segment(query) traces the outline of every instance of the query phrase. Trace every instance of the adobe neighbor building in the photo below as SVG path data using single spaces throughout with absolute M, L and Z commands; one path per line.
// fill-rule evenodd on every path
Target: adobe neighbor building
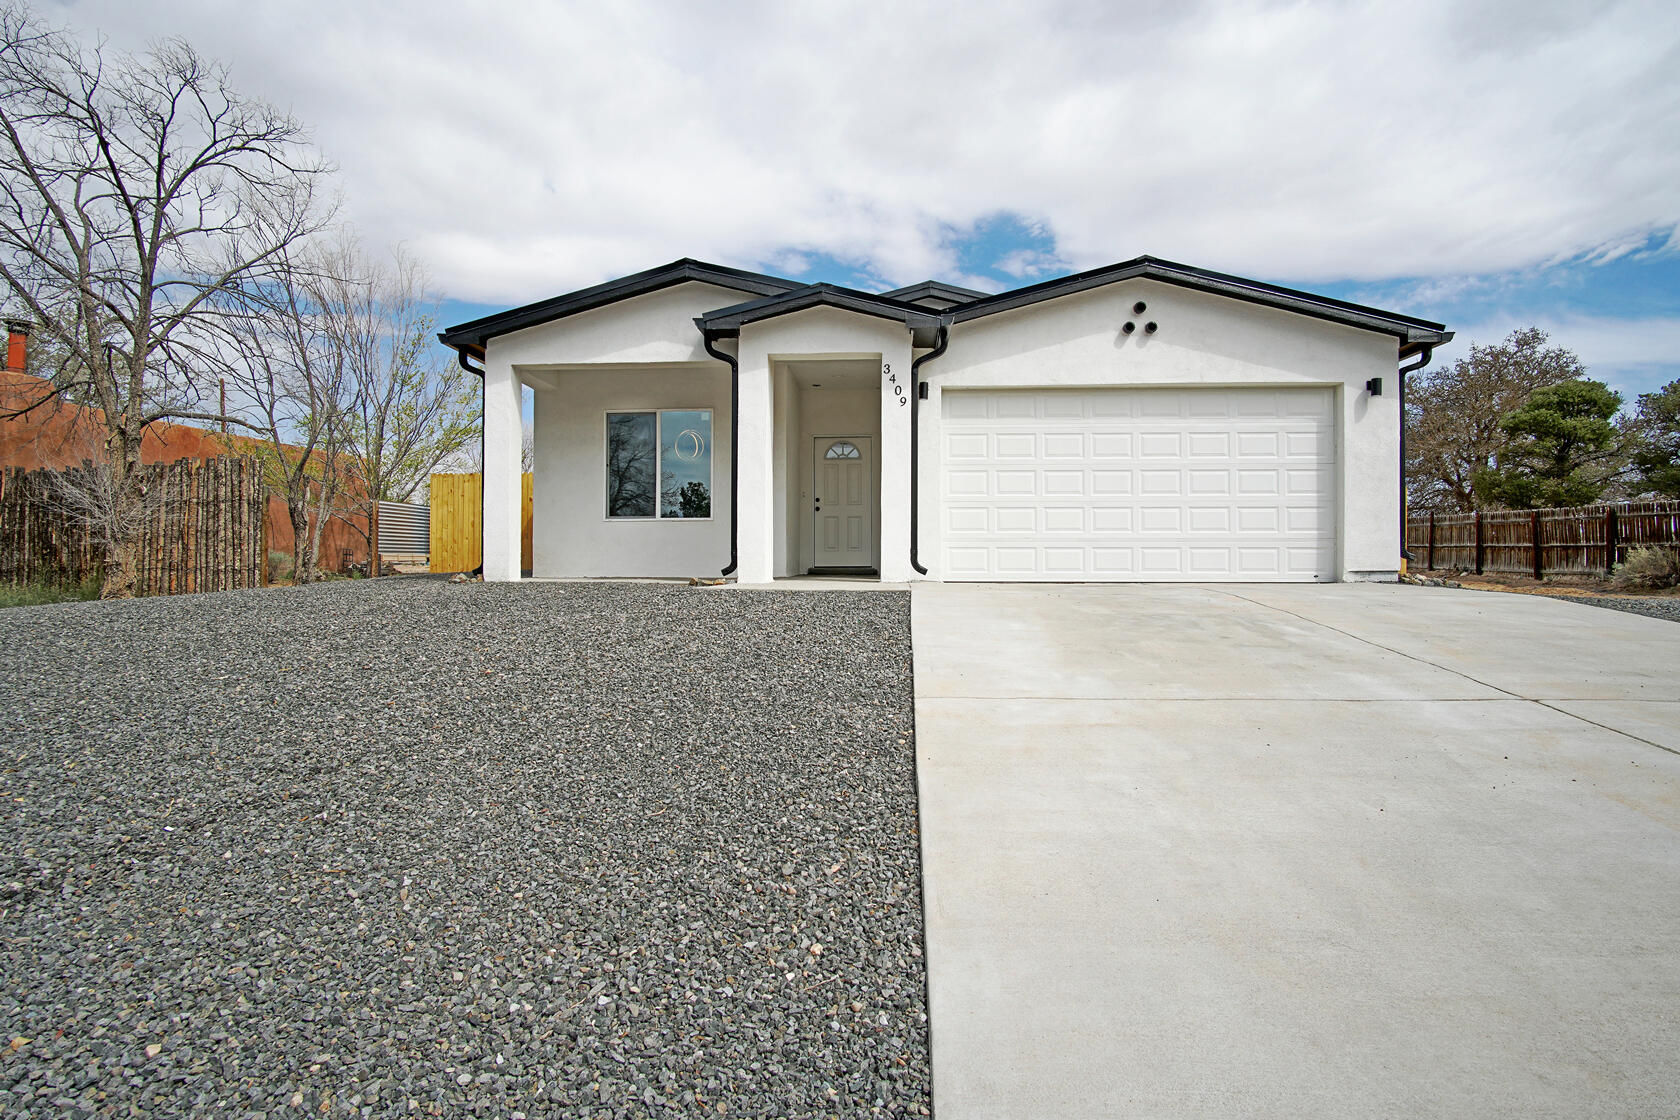
M 731 575 L 748 584 L 813 572 L 877 573 L 882 580 L 1157 581 L 1394 580 L 1400 563 L 1400 379 L 1452 336 L 1441 324 L 1145 257 L 992 296 L 931 281 L 881 295 L 684 261 L 456 326 L 439 335 L 484 381 L 484 577 L 494 581 L 520 578 L 522 386 L 534 389 L 533 574 L 538 577 Z

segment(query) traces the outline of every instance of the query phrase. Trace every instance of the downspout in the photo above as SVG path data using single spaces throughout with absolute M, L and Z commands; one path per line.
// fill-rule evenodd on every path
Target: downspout
M 1405 401 L 1406 374 L 1422 369 L 1431 361 L 1434 345 L 1428 343 L 1422 347 L 1420 355 L 1416 361 L 1397 370 L 1398 396 L 1400 415 L 1399 445 L 1400 473 L 1399 501 L 1400 517 L 1400 552 L 1403 563 L 1412 559 L 1405 547 L 1407 524 L 1406 447 L 1406 424 Z
M 929 570 L 919 562 L 919 403 L 921 396 L 920 370 L 924 363 L 941 355 L 947 348 L 949 336 L 949 322 L 942 318 L 939 327 L 934 348 L 912 362 L 910 457 L 910 558 L 913 569 L 919 574 L 927 575 Z
M 738 567 L 738 552 L 739 414 L 739 373 L 738 356 L 731 356 L 717 349 L 711 338 L 702 329 L 702 340 L 705 351 L 714 358 L 727 363 L 730 369 L 731 381 L 731 405 L 730 552 L 729 564 L 722 569 L 720 574 L 726 576 L 733 574 Z
M 486 437 L 484 419 L 484 409 L 486 401 L 487 389 L 485 382 L 485 371 L 483 367 L 475 368 L 470 364 L 467 351 L 463 348 L 456 351 L 458 365 L 464 370 L 479 377 L 481 384 L 481 449 L 480 466 L 481 488 L 480 502 L 481 538 L 481 563 L 471 574 L 482 578 L 483 570 L 483 543 L 482 538 L 485 495 L 485 472 L 484 468 L 486 445 Z

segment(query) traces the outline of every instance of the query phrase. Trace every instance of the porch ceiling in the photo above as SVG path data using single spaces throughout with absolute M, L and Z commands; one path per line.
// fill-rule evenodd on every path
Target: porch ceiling
M 877 387 L 881 377 L 880 359 L 815 359 L 811 360 L 791 360 L 782 362 L 796 385 L 803 389 L 817 388 L 830 389 L 868 389 Z

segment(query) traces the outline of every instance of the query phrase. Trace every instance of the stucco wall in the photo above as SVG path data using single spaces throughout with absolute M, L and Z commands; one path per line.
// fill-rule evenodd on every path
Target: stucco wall
M 485 361 L 532 367 L 590 364 L 673 363 L 710 362 L 693 319 L 705 313 L 756 298 L 750 294 L 693 281 L 491 339 Z
M 729 289 L 690 283 L 492 340 L 486 357 L 487 457 L 486 570 L 488 578 L 518 577 L 518 386 L 537 388 L 534 561 L 539 575 L 688 575 L 713 573 L 728 559 L 729 381 L 727 367 L 706 357 L 692 318 L 745 297 Z M 1391 578 L 1399 563 L 1397 344 L 1394 338 L 1148 280 L 1134 280 L 953 326 L 948 352 L 925 368 L 932 395 L 921 407 L 921 557 L 939 579 L 940 395 L 945 388 L 1027 386 L 1319 385 L 1334 388 L 1338 411 L 1337 508 L 1340 578 Z M 819 307 L 746 326 L 736 347 L 740 357 L 740 580 L 753 583 L 802 570 L 810 564 L 809 438 L 836 423 L 873 433 L 877 470 L 879 565 L 884 580 L 909 579 L 909 407 L 884 378 L 877 392 L 859 386 L 840 412 L 819 420 L 817 392 L 800 392 L 777 364 L 784 358 L 842 357 L 884 362 L 908 394 L 913 392 L 909 335 L 901 323 Z M 702 523 L 612 523 L 604 517 L 604 414 L 608 409 L 710 407 L 714 413 L 713 521 Z M 1127 319 L 1160 323 L 1158 334 L 1121 334 Z M 1363 387 L 1372 376 L 1384 378 L 1385 395 L 1373 398 Z M 1130 311 L 1138 299 L 1149 305 L 1141 316 Z
M 533 575 L 541 577 L 606 576 L 716 576 L 729 561 L 729 521 L 730 387 L 727 367 L 715 362 L 685 368 L 572 370 L 549 373 L 534 395 Z M 605 515 L 605 418 L 608 411 L 712 409 L 712 517 L 708 519 L 616 520 Z
M 920 554 L 932 577 L 938 579 L 941 421 L 940 393 L 947 388 L 1029 386 L 1323 385 L 1337 389 L 1339 570 L 1342 579 L 1392 578 L 1399 565 L 1397 342 L 1394 338 L 1153 281 L 1136 279 L 954 326 L 947 352 L 923 368 L 931 397 L 921 405 Z M 1373 398 L 1363 387 L 1370 377 L 1383 377 L 1385 395 Z M 1128 337 L 1120 331 L 1127 319 L 1137 321 L 1139 330 Z M 1160 324 L 1154 336 L 1142 332 L 1146 320 Z M 1140 316 L 1131 309 L 1140 300 L 1148 305 Z
M 596 545 L 573 544 L 568 552 L 557 536 L 560 515 L 548 515 L 549 549 L 543 550 L 542 460 L 559 452 L 543 448 L 541 414 L 548 413 L 551 432 L 568 421 L 557 401 L 542 401 L 569 369 L 621 374 L 627 364 L 687 365 L 724 380 L 722 405 L 714 404 L 714 519 L 709 532 L 725 536 L 719 570 L 728 560 L 727 521 L 718 529 L 718 510 L 727 519 L 727 446 L 729 419 L 727 368 L 706 355 L 693 319 L 700 314 L 752 298 L 749 293 L 691 282 L 490 339 L 485 352 L 485 453 L 484 568 L 486 580 L 514 580 L 520 576 L 520 387 L 526 384 L 537 390 L 537 459 L 533 489 L 533 574 L 560 575 L 687 575 L 708 573 L 712 567 L 712 539 L 678 569 L 667 546 L 673 538 L 647 531 L 655 551 L 638 559 L 634 570 L 605 566 L 629 561 L 622 533 L 589 534 L 584 527 L 605 521 L 602 507 L 590 507 L 595 520 L 577 523 L 577 538 L 597 540 Z M 547 489 L 564 508 L 585 509 L 584 484 L 554 476 Z M 598 482 L 605 469 L 603 461 L 594 465 Z
M 739 342 L 741 394 L 740 535 L 740 580 L 749 583 L 766 582 L 796 563 L 787 544 L 786 519 L 777 512 L 788 507 L 788 488 L 797 483 L 787 465 L 796 452 L 777 453 L 775 360 L 783 357 L 876 358 L 894 368 L 901 384 L 909 387 L 910 333 L 901 323 L 829 308 L 815 308 L 744 326 Z M 879 396 L 878 465 L 879 566 L 883 580 L 908 579 L 908 412 L 883 379 Z
M 803 573 L 815 563 L 814 491 L 815 483 L 815 440 L 823 437 L 860 436 L 870 439 L 872 492 L 879 497 L 882 450 L 880 446 L 881 394 L 875 389 L 840 389 L 818 388 L 802 393 L 795 434 L 797 468 L 793 474 L 794 484 L 789 490 L 799 512 L 790 549 L 794 573 Z M 878 509 L 871 532 L 878 566 L 880 561 L 880 518 Z

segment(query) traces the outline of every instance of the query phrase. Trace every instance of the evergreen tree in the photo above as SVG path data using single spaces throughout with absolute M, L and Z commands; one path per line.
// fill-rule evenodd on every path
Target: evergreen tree
M 1495 465 L 1476 471 L 1474 485 L 1480 502 L 1521 509 L 1591 504 L 1603 493 L 1609 481 L 1604 472 L 1591 469 L 1615 457 L 1620 441 L 1612 420 L 1622 403 L 1621 395 L 1601 382 L 1582 378 L 1540 388 L 1531 393 L 1526 403 L 1503 418 L 1499 427 L 1509 442 Z

